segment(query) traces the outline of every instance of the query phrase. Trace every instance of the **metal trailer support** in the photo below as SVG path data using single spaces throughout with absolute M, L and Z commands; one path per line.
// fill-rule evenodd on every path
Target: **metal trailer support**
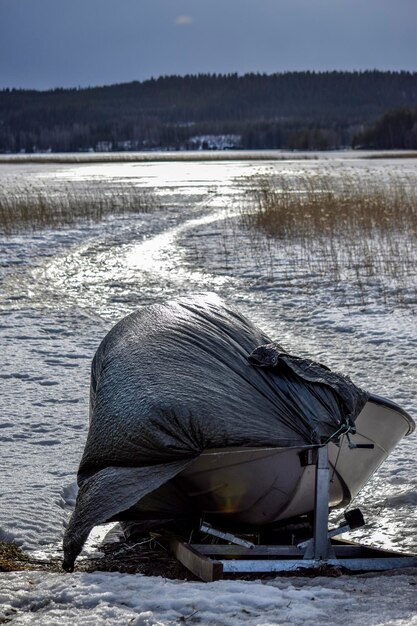
M 314 515 L 313 538 L 298 547 L 305 547 L 304 559 L 313 559 L 319 561 L 327 560 L 336 557 L 330 540 L 328 528 L 329 512 L 329 472 L 328 445 L 318 447 L 317 454 L 315 484 L 315 502 Z
M 208 582 L 222 578 L 224 573 L 255 573 L 268 572 L 272 573 L 301 571 L 307 569 L 318 569 L 324 566 L 343 568 L 349 571 L 359 572 L 409 568 L 417 568 L 417 555 L 407 554 L 373 548 L 354 543 L 337 541 L 333 543 L 330 538 L 364 524 L 359 510 L 351 511 L 352 515 L 346 514 L 347 523 L 336 529 L 328 531 L 329 495 L 329 465 L 327 444 L 317 448 L 315 492 L 314 527 L 313 538 L 297 545 L 254 545 L 229 532 L 225 533 L 207 524 L 202 525 L 203 532 L 228 541 L 233 545 L 211 544 L 190 544 L 175 538 L 171 538 L 171 549 L 178 560 L 199 578 Z

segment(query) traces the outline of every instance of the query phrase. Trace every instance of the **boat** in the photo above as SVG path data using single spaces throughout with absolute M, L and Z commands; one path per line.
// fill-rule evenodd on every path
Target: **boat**
M 130 511 L 130 519 L 172 518 L 174 511 L 209 519 L 220 525 L 227 523 L 261 526 L 304 515 L 313 512 L 315 499 L 316 455 L 317 446 L 306 445 L 293 447 L 233 447 L 217 449 L 207 449 L 180 474 L 145 498 Z M 355 422 L 356 432 L 342 435 L 338 440 L 328 442 L 329 476 L 329 508 L 347 507 L 402 438 L 414 432 L 415 424 L 410 415 L 395 403 L 375 395 L 371 395 Z
M 79 489 L 75 508 L 64 535 L 64 568 L 70 572 L 92 527 L 113 520 L 132 526 L 134 534 L 167 526 L 195 528 L 201 519 L 218 528 L 229 524 L 235 532 L 238 525 L 265 527 L 317 512 L 316 501 L 324 502 L 322 509 L 347 506 L 403 437 L 415 430 L 412 418 L 396 404 L 360 389 L 349 378 L 311 360 L 291 354 L 214 295 L 204 294 L 142 308 L 119 321 L 102 340 L 92 362 L 89 431 L 77 478 Z M 317 498 L 318 484 L 326 498 Z M 325 528 L 326 519 L 319 526 Z

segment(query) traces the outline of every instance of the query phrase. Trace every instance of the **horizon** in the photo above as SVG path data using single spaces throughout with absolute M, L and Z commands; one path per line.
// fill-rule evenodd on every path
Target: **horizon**
M 82 86 L 78 85 L 66 86 L 65 87 L 58 85 L 54 87 L 43 89 L 20 87 L 10 87 L 8 86 L 0 87 L 0 92 L 14 91 L 34 91 L 40 93 L 58 91 L 82 91 L 82 90 L 107 88 L 133 84 L 143 84 L 149 82 L 172 78 L 176 78 L 180 79 L 189 77 L 196 78 L 206 76 L 210 76 L 225 77 L 237 75 L 238 78 L 255 75 L 267 77 L 278 76 L 289 74 L 306 74 L 308 73 L 317 75 L 324 74 L 355 74 L 378 73 L 401 74 L 417 74 L 417 70 L 410 70 L 402 69 L 394 70 L 374 68 L 346 70 L 334 69 L 319 70 L 311 69 L 270 72 L 204 72 L 185 74 L 169 74 L 149 77 L 141 80 L 136 79 L 120 82 L 101 84 L 94 84 Z

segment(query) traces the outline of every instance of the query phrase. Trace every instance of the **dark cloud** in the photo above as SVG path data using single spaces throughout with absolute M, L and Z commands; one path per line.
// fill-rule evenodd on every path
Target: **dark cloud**
M 43 89 L 60 86 L 85 86 L 146 79 L 151 76 L 205 72 L 271 72 L 291 70 L 369 69 L 416 70 L 417 48 L 417 0 L 270 0 L 64 0 L 0 0 L 0 87 L 30 87 Z

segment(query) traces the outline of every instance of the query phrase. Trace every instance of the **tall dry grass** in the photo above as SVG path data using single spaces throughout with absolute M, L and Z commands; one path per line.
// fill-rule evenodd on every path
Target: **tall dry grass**
M 251 206 L 242 209 L 241 224 L 255 234 L 252 249 L 254 256 L 269 254 L 270 273 L 289 279 L 302 273 L 309 288 L 314 289 L 325 280 L 332 283 L 333 288 L 353 288 L 365 302 L 370 290 L 386 299 L 394 293 L 397 305 L 407 301 L 417 303 L 416 283 L 417 261 L 417 189 L 412 180 L 395 176 L 373 178 L 344 171 L 337 174 L 325 173 L 306 173 L 295 178 L 285 177 L 255 179 Z
M 366 154 L 368 155 L 361 157 L 368 159 L 413 159 L 417 158 L 417 151 L 409 150 L 411 151 L 391 152 L 393 151 L 385 150 L 387 151 L 382 151 L 371 153 Z
M 318 160 L 317 154 L 305 152 L 281 152 L 277 150 L 194 150 L 164 151 L 122 152 L 100 152 L 60 153 L 8 154 L 0 154 L 0 164 L 26 164 L 30 163 L 45 164 L 115 163 L 138 162 L 189 162 L 212 161 L 254 161 L 275 160 L 279 161 L 292 160 Z
M 129 213 L 142 213 L 152 211 L 155 207 L 155 201 L 151 196 L 141 189 L 125 186 L 105 188 L 70 187 L 66 189 L 62 187 L 55 188 L 46 184 L 42 187 L 22 186 L 11 191 L 10 187 L 0 188 L 0 233 L 8 235 L 45 228 L 68 226 L 78 222 L 90 221 L 95 222 L 102 220 L 105 216 Z

